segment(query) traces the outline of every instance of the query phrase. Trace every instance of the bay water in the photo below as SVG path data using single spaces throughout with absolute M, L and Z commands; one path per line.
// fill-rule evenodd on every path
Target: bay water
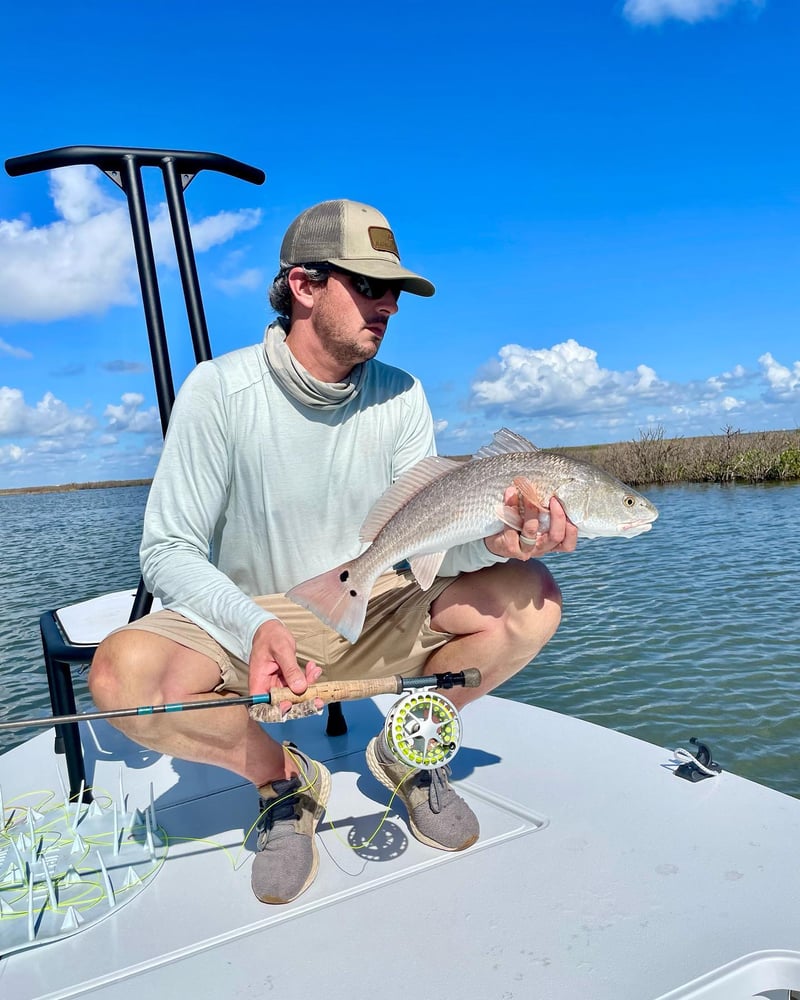
M 499 694 L 615 729 L 667 748 L 688 747 L 692 735 L 708 743 L 721 767 L 786 792 L 800 796 L 800 598 L 798 524 L 800 517 L 800 483 L 757 486 L 685 485 L 645 489 L 661 513 L 652 531 L 634 539 L 580 540 L 576 553 L 551 555 L 546 559 L 564 593 L 564 615 L 560 630 L 532 665 L 503 686 Z M 42 611 L 138 584 L 137 548 L 147 488 L 138 486 L 56 493 L 0 495 L 2 601 L 0 605 L 0 720 L 48 715 L 50 708 L 37 622 Z M 0 733 L 0 753 L 23 740 L 35 730 Z M 81 711 L 92 710 L 83 679 L 75 679 Z

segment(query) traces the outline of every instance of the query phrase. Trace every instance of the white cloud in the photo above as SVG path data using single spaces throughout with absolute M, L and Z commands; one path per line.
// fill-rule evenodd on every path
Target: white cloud
M 230 295 L 235 295 L 242 291 L 251 291 L 265 287 L 265 280 L 263 271 L 254 267 L 243 271 L 235 277 L 216 279 L 215 284 L 220 290 Z
M 50 191 L 55 205 L 62 219 L 38 229 L 25 220 L 0 221 L 0 319 L 44 321 L 102 311 L 112 305 L 130 304 L 136 301 L 133 294 L 132 245 L 126 208 L 118 203 L 101 199 L 97 182 L 86 167 L 75 167 L 53 172 Z
M 0 320 L 45 321 L 101 312 L 115 305 L 134 305 L 140 301 L 128 210 L 123 200 L 103 190 L 104 178 L 94 167 L 74 166 L 50 172 L 50 193 L 59 219 L 42 227 L 31 226 L 30 219 L 0 220 Z M 198 254 L 231 239 L 235 235 L 259 225 L 261 214 L 257 209 L 237 212 L 222 212 L 196 221 L 191 227 L 193 244 Z M 167 206 L 160 204 L 151 223 L 154 251 L 159 262 L 174 267 L 175 257 Z
M 33 355 L 28 351 L 10 344 L 0 338 L 0 354 L 5 354 L 12 357 L 23 360 L 27 360 L 32 359 Z
M 2 386 L 0 390 L 0 437 L 32 437 L 47 438 L 68 435 L 73 436 L 86 434 L 95 429 L 96 422 L 92 416 L 85 412 L 72 410 L 50 392 L 46 392 L 40 401 L 34 406 L 30 406 L 26 403 L 22 392 L 18 389 Z
M 87 411 L 70 409 L 68 405 L 48 392 L 33 406 L 27 404 L 21 390 L 3 385 L 0 389 L 0 438 L 38 438 L 40 449 L 46 440 L 52 443 L 57 438 L 69 439 L 73 445 L 77 438 L 86 439 L 99 430 L 98 421 Z M 122 394 L 119 404 L 108 404 L 103 412 L 107 423 L 98 439 L 103 445 L 117 439 L 121 433 L 150 434 L 161 437 L 161 426 L 157 408 L 153 406 L 142 409 L 144 398 L 141 394 L 130 392 Z
M 110 404 L 105 407 L 104 416 L 108 422 L 106 430 L 107 434 L 115 436 L 123 432 L 151 434 L 160 434 L 161 424 L 157 408 L 153 405 L 145 410 L 139 410 L 145 398 L 139 393 L 128 392 L 123 394 L 119 405 Z
M 633 372 L 616 372 L 601 368 L 597 362 L 597 352 L 571 339 L 547 349 L 533 349 L 514 344 L 501 347 L 498 358 L 485 369 L 482 377 L 473 382 L 471 401 L 473 406 L 504 410 L 513 415 L 559 415 L 567 412 L 571 415 L 596 411 L 609 411 L 628 406 L 631 398 L 646 399 L 659 398 L 666 388 L 651 367 L 640 365 Z
M 746 429 L 792 427 L 797 425 L 797 404 L 800 400 L 800 360 L 787 367 L 768 353 L 760 356 L 760 371 L 750 371 L 738 364 L 727 372 L 701 380 L 665 381 L 650 367 L 642 363 L 630 371 L 615 371 L 599 366 L 597 352 L 571 339 L 548 348 L 533 349 L 514 344 L 504 346 L 475 378 L 467 405 L 468 417 L 461 423 L 452 421 L 438 430 L 446 453 L 456 447 L 460 439 L 483 440 L 504 423 L 546 446 L 570 443 L 581 444 L 634 437 L 644 427 L 661 424 L 670 436 L 717 433 L 734 419 Z
M 196 252 L 203 252 L 215 246 L 225 243 L 238 233 L 256 228 L 260 224 L 261 216 L 260 210 L 248 209 L 235 212 L 223 211 L 192 224 L 191 229 L 192 243 Z
M 25 453 L 22 448 L 14 444 L 8 444 L 10 445 L 0 446 L 0 466 L 16 464 L 20 463 L 25 458 Z
M 151 476 L 162 444 L 160 420 L 155 406 L 143 408 L 144 398 L 140 393 L 123 393 L 118 403 L 105 406 L 103 426 L 88 410 L 73 410 L 48 391 L 36 405 L 27 404 L 20 389 L 0 386 L 0 465 L 5 485 L 39 485 L 49 483 L 82 482 L 111 478 L 124 479 Z
M 86 222 L 93 216 L 114 213 L 121 208 L 120 200 L 111 196 L 110 192 L 113 188 L 101 186 L 99 172 L 89 164 L 65 169 L 49 171 L 50 192 L 56 211 L 66 222 L 76 225 Z
M 763 371 L 768 387 L 768 394 L 771 399 L 780 400 L 794 399 L 800 401 L 800 361 L 795 362 L 791 369 L 777 362 L 771 353 L 767 352 L 758 359 Z
M 733 7 L 741 3 L 757 9 L 763 7 L 765 0 L 624 0 L 623 15 L 632 23 L 644 25 L 659 24 L 666 20 L 673 19 L 693 23 L 722 16 Z

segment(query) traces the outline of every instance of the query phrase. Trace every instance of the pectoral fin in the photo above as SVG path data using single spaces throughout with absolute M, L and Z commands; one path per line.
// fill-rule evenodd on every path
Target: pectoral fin
M 424 591 L 428 589 L 434 581 L 445 555 L 445 551 L 425 554 L 410 558 L 409 561 L 412 573 L 420 587 Z
M 509 507 L 502 504 L 497 504 L 494 509 L 497 516 L 502 522 L 518 531 L 522 529 L 523 523 L 523 519 L 519 512 L 518 508 Z
M 512 481 L 521 499 L 538 508 L 545 511 L 549 509 L 549 498 L 546 499 L 544 493 L 539 486 L 530 480 L 523 477 L 517 477 Z

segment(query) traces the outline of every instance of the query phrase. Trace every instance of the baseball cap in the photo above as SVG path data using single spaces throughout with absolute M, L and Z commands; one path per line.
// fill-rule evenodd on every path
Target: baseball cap
M 386 218 L 375 208 L 358 202 L 342 199 L 326 201 L 306 209 L 290 225 L 284 237 L 280 252 L 280 263 L 282 268 L 303 264 L 326 262 L 348 272 L 375 278 L 400 282 L 403 290 L 422 296 L 432 296 L 436 289 L 430 281 L 401 266 L 399 253 L 394 235 Z

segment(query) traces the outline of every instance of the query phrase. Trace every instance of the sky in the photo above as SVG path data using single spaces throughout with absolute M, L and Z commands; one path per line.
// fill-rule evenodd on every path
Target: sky
M 669 437 L 800 427 L 800 7 L 795 0 L 592 0 L 463 2 L 253 4 L 181 5 L 143 0 L 133 6 L 36 0 L 2 8 L 0 159 L 63 146 L 86 144 L 215 151 L 265 170 L 261 187 L 205 170 L 185 191 L 213 353 L 217 354 L 260 341 L 273 315 L 266 298 L 283 233 L 296 214 L 317 201 L 345 197 L 375 205 L 390 219 L 405 265 L 431 279 L 438 289 L 432 300 L 403 294 L 379 356 L 419 377 L 428 393 L 441 454 L 468 454 L 506 425 L 546 448 L 636 439 L 656 428 Z M 158 459 L 161 433 L 125 201 L 121 191 L 95 167 L 71 167 L 14 178 L 0 171 L 0 488 L 151 477 Z M 146 170 L 145 182 L 174 377 L 179 387 L 193 363 L 159 172 Z

